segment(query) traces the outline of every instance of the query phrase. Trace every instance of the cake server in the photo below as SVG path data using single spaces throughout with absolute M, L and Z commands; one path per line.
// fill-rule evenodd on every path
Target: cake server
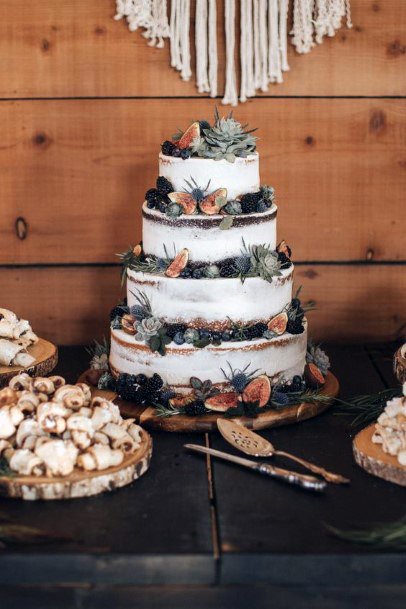
M 221 434 L 227 442 L 241 451 L 249 455 L 257 457 L 270 457 L 276 455 L 282 456 L 298 463 L 312 472 L 323 477 L 326 481 L 337 484 L 345 484 L 350 482 L 350 480 L 338 474 L 336 474 L 303 459 L 284 451 L 276 450 L 272 444 L 267 440 L 251 430 L 244 427 L 231 420 L 217 418 L 217 426 Z
M 262 474 L 265 474 L 275 479 L 280 480 L 298 486 L 307 490 L 318 491 L 322 491 L 326 488 L 326 483 L 314 477 L 298 473 L 270 465 L 266 463 L 252 461 L 241 457 L 220 451 L 200 445 L 190 444 L 185 444 L 184 447 L 190 450 L 210 455 L 228 461 L 232 462 Z

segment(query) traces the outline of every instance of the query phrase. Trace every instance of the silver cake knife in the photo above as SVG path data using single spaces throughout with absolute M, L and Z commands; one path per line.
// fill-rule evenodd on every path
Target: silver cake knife
M 189 450 L 211 455 L 215 457 L 241 465 L 259 473 L 267 475 L 275 479 L 280 480 L 298 486 L 307 490 L 317 491 L 322 492 L 326 486 L 326 482 L 318 479 L 313 476 L 298 473 L 271 465 L 267 463 L 253 461 L 234 455 L 200 445 L 190 444 L 186 444 L 183 446 Z

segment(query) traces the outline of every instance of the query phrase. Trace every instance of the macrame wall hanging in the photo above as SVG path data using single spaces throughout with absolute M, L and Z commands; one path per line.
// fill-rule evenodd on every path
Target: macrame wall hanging
M 289 34 L 291 42 L 299 54 L 307 53 L 326 36 L 334 36 L 345 17 L 347 26 L 351 28 L 350 0 L 239 0 L 224 0 L 224 29 L 226 54 L 225 67 L 225 89 L 222 104 L 236 105 L 255 95 L 258 90 L 266 92 L 270 83 L 279 83 L 283 81 L 283 72 L 289 70 L 287 56 L 288 34 L 288 15 L 291 8 L 293 19 L 293 27 Z M 190 21 L 195 20 L 195 42 L 196 56 L 195 77 L 198 91 L 216 97 L 218 93 L 217 80 L 218 65 L 217 42 L 217 0 L 170 0 L 116 0 L 116 20 L 126 18 L 130 32 L 142 28 L 149 45 L 162 48 L 166 37 L 170 42 L 171 66 L 180 72 L 181 79 L 188 81 L 192 76 L 190 45 Z M 240 80 L 238 93 L 236 55 L 240 64 Z M 235 32 L 239 10 L 239 33 Z

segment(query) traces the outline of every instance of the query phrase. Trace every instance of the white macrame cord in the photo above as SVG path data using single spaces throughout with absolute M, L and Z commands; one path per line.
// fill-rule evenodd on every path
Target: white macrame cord
M 348 29 L 352 27 L 350 0 L 240 0 L 240 32 L 236 36 L 236 0 L 224 0 L 225 70 L 225 90 L 222 103 L 234 106 L 254 96 L 258 90 L 266 92 L 270 83 L 282 83 L 283 73 L 288 70 L 288 13 L 291 5 L 293 17 L 293 26 L 290 32 L 291 42 L 299 54 L 309 53 L 316 44 L 321 44 L 325 36 L 334 36 L 345 18 Z M 212 97 L 217 97 L 218 87 L 217 0 L 195 0 L 195 13 L 191 13 L 191 0 L 170 0 L 170 12 L 168 0 L 116 0 L 116 20 L 125 19 L 131 32 L 141 29 L 150 46 L 163 48 L 165 38 L 170 40 L 171 67 L 180 72 L 181 79 L 188 81 L 192 77 L 190 43 L 191 18 L 195 21 L 196 86 L 199 93 L 208 93 Z M 236 45 L 240 64 L 240 79 L 238 96 L 235 55 Z

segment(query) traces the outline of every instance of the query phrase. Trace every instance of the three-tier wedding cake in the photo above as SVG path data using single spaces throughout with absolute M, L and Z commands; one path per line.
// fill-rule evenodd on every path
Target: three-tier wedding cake
M 270 406 L 271 387 L 276 385 L 280 395 L 305 389 L 304 373 L 307 347 L 307 326 L 305 310 L 297 296 L 292 294 L 294 270 L 289 246 L 283 241 L 276 245 L 277 206 L 273 187 L 261 185 L 256 137 L 230 115 L 221 119 L 216 111 L 214 124 L 197 120 L 185 131 L 164 142 L 159 157 L 159 176 L 155 187 L 147 191 L 142 209 L 143 241 L 122 255 L 124 276 L 127 286 L 127 302 L 114 308 L 111 315 L 110 369 L 117 382 L 117 391 L 125 398 L 140 402 L 149 401 L 164 409 L 187 409 L 187 414 L 203 414 L 209 410 L 225 410 L 247 404 L 258 409 Z M 322 384 L 329 364 L 319 358 L 307 372 L 313 385 Z

